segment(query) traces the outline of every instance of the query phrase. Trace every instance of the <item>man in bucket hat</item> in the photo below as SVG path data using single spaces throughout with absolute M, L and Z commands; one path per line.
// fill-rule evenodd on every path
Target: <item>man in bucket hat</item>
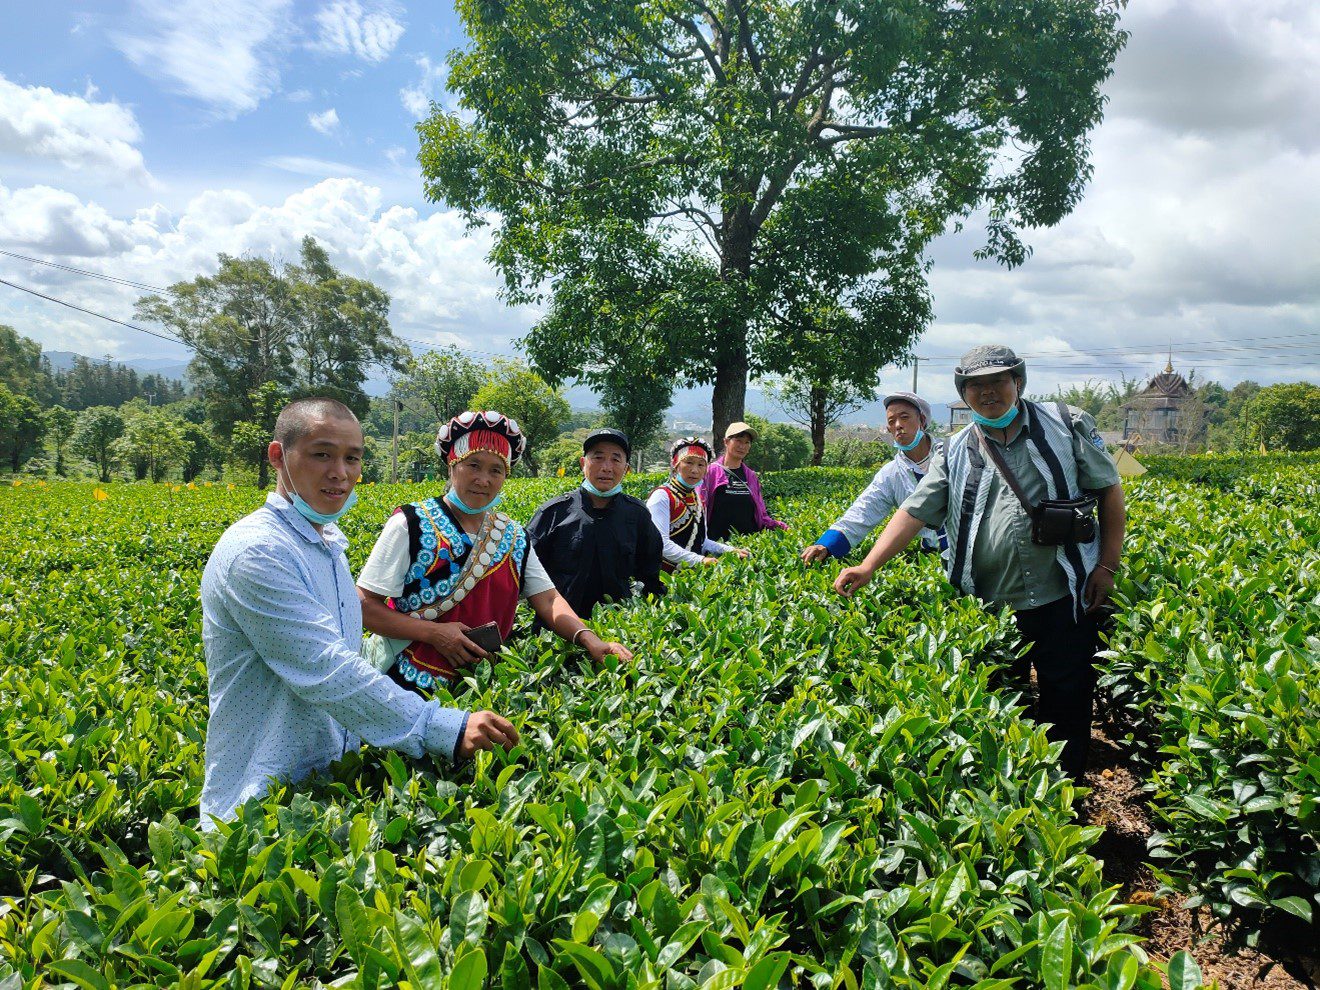
M 943 450 L 943 441 L 933 438 L 928 432 L 931 416 L 930 404 L 913 392 L 901 391 L 886 396 L 884 404 L 888 429 L 896 449 L 895 456 L 878 470 L 871 482 L 842 516 L 813 543 L 803 549 L 801 559 L 808 565 L 831 556 L 843 558 L 911 494 L 925 475 L 934 454 Z M 921 532 L 921 548 L 929 553 L 947 551 L 947 538 L 942 528 L 927 528 Z
M 834 588 L 850 597 L 925 526 L 945 526 L 950 548 L 945 567 L 952 584 L 994 606 L 1011 605 L 1028 652 L 1014 667 L 1015 678 L 1025 684 L 1031 664 L 1035 666 L 1039 696 L 1034 717 L 1049 724 L 1049 739 L 1065 742 L 1060 766 L 1077 779 L 1084 773 L 1089 745 L 1095 679 L 1093 660 L 1098 643 L 1097 620 L 1109 597 L 1120 564 L 1125 522 L 1124 498 L 1118 474 L 1089 414 L 1061 403 L 1035 402 L 1021 398 L 1027 375 L 1025 362 L 1006 346 L 988 345 L 969 350 L 955 370 L 955 386 L 971 409 L 975 423 L 948 440 L 944 452 L 933 457 L 929 473 L 897 511 L 862 564 L 840 572 Z M 1098 534 L 1088 512 L 1087 493 L 1094 497 L 1099 509 Z

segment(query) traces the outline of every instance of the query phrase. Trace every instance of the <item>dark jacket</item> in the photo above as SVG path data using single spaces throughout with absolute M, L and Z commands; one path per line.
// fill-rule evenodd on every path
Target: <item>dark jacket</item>
M 641 581 L 645 593 L 662 596 L 666 590 L 659 577 L 662 560 L 662 541 L 643 502 L 626 494 L 615 495 L 604 510 L 594 510 L 588 493 L 580 488 L 541 505 L 525 529 L 531 545 L 558 590 L 580 617 L 589 618 L 595 605 L 606 598 L 619 602 L 632 596 L 632 580 Z

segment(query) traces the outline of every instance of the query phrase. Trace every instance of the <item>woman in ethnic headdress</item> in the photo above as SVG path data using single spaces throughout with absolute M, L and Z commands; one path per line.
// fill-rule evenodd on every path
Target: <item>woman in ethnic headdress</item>
M 717 556 L 731 552 L 741 557 L 750 556 L 748 551 L 708 539 L 705 507 L 698 488 L 706 474 L 714 455 L 711 446 L 697 436 L 678 440 L 671 449 L 671 473 L 665 483 L 653 491 L 646 502 L 653 521 L 663 540 L 663 566 L 666 571 L 672 571 L 679 567 L 716 563 Z
M 439 430 L 435 450 L 448 470 L 449 483 L 443 496 L 400 506 L 387 522 L 357 582 L 365 627 L 383 639 L 390 675 L 407 686 L 423 691 L 456 677 L 457 668 L 473 664 L 490 655 L 464 633 L 494 621 L 503 641 L 512 630 L 518 600 L 526 599 L 542 623 L 564 639 L 585 648 L 596 661 L 610 653 L 628 661 L 633 656 L 623 645 L 599 639 L 563 600 L 529 546 L 522 525 L 496 509 L 511 468 L 523 456 L 526 440 L 515 421 L 495 411 L 466 412 L 456 416 Z

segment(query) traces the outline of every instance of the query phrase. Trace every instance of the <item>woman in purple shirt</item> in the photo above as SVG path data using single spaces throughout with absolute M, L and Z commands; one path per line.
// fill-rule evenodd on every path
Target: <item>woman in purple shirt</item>
M 730 424 L 725 433 L 723 454 L 711 466 L 701 486 L 701 495 L 708 512 L 708 534 L 711 539 L 722 540 L 732 533 L 753 533 L 768 529 L 789 529 L 786 524 L 771 517 L 766 508 L 757 475 L 745 462 L 757 433 L 748 423 L 738 421 Z

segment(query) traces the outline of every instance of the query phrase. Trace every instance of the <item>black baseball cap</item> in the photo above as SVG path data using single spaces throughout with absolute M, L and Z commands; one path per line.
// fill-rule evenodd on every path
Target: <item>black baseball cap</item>
M 626 457 L 631 458 L 631 446 L 627 435 L 621 431 L 613 428 L 600 428 L 593 431 L 584 439 L 582 447 L 584 455 L 599 443 L 607 442 L 616 444 L 624 449 Z

